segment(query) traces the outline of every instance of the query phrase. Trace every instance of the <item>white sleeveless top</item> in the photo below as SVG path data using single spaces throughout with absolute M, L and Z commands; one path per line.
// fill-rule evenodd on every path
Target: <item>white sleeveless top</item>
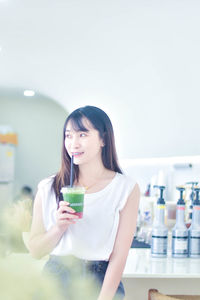
M 112 252 L 119 224 L 119 214 L 125 205 L 128 197 L 135 185 L 135 181 L 131 178 L 125 175 L 118 173 L 115 176 L 112 180 L 104 189 L 98 192 L 89 194 L 85 194 L 83 218 L 76 221 L 76 224 L 71 224 L 63 235 L 62 237 L 51 253 L 53 255 L 63 256 L 64 255 L 72 255 L 78 258 L 88 260 L 108 260 Z M 46 178 L 39 183 L 38 188 L 42 194 L 42 198 L 43 220 L 45 229 L 48 230 L 56 223 L 56 217 L 57 205 L 55 195 L 52 186 L 53 177 Z

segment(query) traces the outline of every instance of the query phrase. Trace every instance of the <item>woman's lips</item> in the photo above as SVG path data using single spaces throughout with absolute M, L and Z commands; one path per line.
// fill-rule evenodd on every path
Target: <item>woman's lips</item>
M 71 154 L 75 157 L 79 157 L 85 152 L 74 152 Z

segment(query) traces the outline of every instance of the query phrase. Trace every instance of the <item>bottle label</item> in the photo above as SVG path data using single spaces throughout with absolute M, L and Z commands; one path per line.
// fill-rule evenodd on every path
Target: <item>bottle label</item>
M 200 210 L 200 206 L 193 206 L 193 209 L 196 210 Z
M 152 254 L 159 254 L 163 255 L 167 254 L 167 236 L 158 236 L 152 235 L 152 239 L 151 250 Z
M 177 210 L 185 210 L 185 207 L 183 206 L 177 206 Z
M 160 209 L 165 209 L 165 205 L 161 204 L 163 205 L 157 205 L 157 208 Z
M 189 250 L 190 254 L 195 255 L 200 255 L 200 237 L 194 236 L 190 236 L 190 245 Z
M 187 235 L 186 237 L 179 237 L 173 236 L 172 239 L 172 253 L 177 254 L 187 254 L 188 252 L 188 239 Z

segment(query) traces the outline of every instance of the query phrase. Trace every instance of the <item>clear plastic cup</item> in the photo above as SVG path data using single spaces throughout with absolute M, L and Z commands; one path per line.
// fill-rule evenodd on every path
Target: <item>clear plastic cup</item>
M 81 218 L 83 217 L 84 201 L 85 188 L 83 187 L 77 186 L 69 187 L 71 186 L 66 186 L 61 189 L 61 194 L 62 192 L 64 201 L 70 202 L 69 203 L 71 208 L 72 208 L 76 211 L 75 212 L 74 214 Z

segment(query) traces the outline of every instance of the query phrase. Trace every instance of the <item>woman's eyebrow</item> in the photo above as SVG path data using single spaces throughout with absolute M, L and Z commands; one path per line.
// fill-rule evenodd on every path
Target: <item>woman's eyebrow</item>
M 82 129 L 76 130 L 76 132 L 89 132 L 90 130 L 86 128 L 83 130 L 84 129 L 80 130 Z M 66 133 L 72 132 L 74 130 L 66 129 L 65 132 Z
M 65 130 L 65 134 L 70 133 L 72 131 L 67 129 Z

